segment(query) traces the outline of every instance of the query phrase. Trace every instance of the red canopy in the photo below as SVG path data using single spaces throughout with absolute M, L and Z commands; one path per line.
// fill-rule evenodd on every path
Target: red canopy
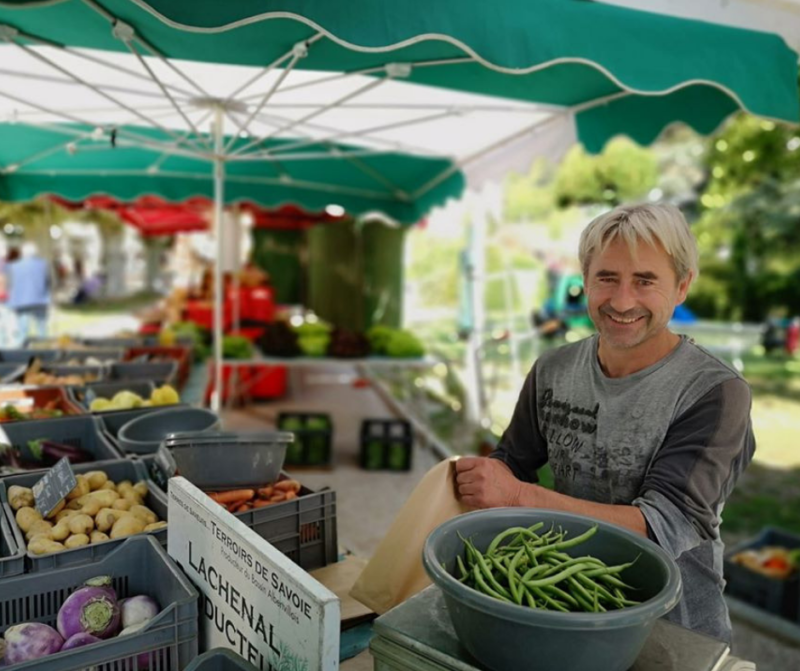
M 145 237 L 174 235 L 178 233 L 184 233 L 208 230 L 211 226 L 213 202 L 209 199 L 198 196 L 179 203 L 171 203 L 157 196 L 143 196 L 131 202 L 126 203 L 107 196 L 93 196 L 81 202 L 68 201 L 57 196 L 50 196 L 51 200 L 68 209 L 104 209 L 116 212 L 122 220 L 138 229 L 141 235 Z M 271 211 L 247 201 L 238 206 L 239 212 L 251 214 L 253 228 L 264 228 L 290 230 L 307 228 L 318 223 L 340 220 L 345 215 L 332 215 L 324 211 L 319 213 L 309 213 L 295 206 L 287 205 Z

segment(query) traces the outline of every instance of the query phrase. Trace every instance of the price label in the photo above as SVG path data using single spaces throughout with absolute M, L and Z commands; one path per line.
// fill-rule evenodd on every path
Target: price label
M 167 490 L 168 480 L 177 474 L 177 464 L 170 450 L 166 446 L 161 445 L 156 453 L 155 457 L 151 465 L 150 474 L 153 480 L 165 491 Z
M 34 496 L 36 508 L 44 518 L 76 487 L 77 482 L 68 458 L 64 457 L 60 460 L 38 481 L 34 485 L 32 489 Z

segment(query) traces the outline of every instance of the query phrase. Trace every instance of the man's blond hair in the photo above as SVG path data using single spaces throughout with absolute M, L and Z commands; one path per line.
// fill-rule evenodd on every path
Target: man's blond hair
M 618 238 L 626 242 L 633 255 L 635 253 L 640 240 L 652 246 L 660 244 L 670 256 L 675 273 L 679 282 L 685 280 L 691 272 L 692 280 L 698 277 L 698 253 L 696 241 L 684 216 L 678 208 L 669 204 L 646 203 L 634 205 L 623 205 L 594 219 L 582 232 L 579 247 L 579 260 L 585 278 L 592 259 L 597 252 L 602 253 L 611 242 Z

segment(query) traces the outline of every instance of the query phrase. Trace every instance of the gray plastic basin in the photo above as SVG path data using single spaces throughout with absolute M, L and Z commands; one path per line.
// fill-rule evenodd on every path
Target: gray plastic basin
M 206 490 L 217 490 L 247 487 L 263 487 L 277 481 L 284 462 L 287 445 L 294 441 L 294 434 L 287 432 L 234 433 L 222 432 L 206 432 L 193 436 L 175 436 L 165 441 L 175 461 L 180 475 L 199 488 Z
M 636 660 L 656 620 L 676 606 L 683 592 L 680 572 L 674 561 L 655 543 L 615 525 L 568 513 L 539 509 L 499 508 L 468 513 L 449 520 L 435 529 L 426 540 L 423 551 L 423 562 L 426 572 L 442 591 L 457 636 L 469 653 L 492 671 L 516 671 L 520 669 L 543 671 L 627 671 Z M 463 554 L 463 544 L 458 534 L 472 539 L 478 550 L 484 551 L 495 536 L 503 530 L 517 526 L 528 527 L 539 522 L 560 527 L 574 537 L 596 524 L 600 527 L 595 535 L 579 546 L 581 555 L 592 555 L 610 565 L 624 563 L 640 557 L 623 575 L 625 582 L 638 589 L 636 596 L 641 605 L 604 613 L 566 613 L 537 610 L 496 600 L 460 583 L 453 577 L 456 555 Z
M 210 431 L 219 427 L 219 417 L 208 409 L 181 406 L 179 407 L 166 407 L 162 410 L 150 412 L 135 418 L 121 427 L 117 435 L 117 441 L 124 452 L 147 453 L 152 453 L 156 452 L 161 442 L 168 434 L 187 431 Z

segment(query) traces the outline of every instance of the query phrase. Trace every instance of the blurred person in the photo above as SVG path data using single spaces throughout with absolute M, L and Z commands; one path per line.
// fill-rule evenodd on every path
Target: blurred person
M 675 560 L 683 579 L 683 597 L 665 619 L 730 643 L 731 623 L 723 595 L 721 517 L 726 500 L 754 454 L 755 444 L 750 417 L 751 392 L 740 373 L 688 339 L 667 328 L 675 307 L 683 302 L 697 272 L 697 244 L 680 210 L 667 204 L 622 206 L 593 220 L 582 233 L 579 251 L 589 314 L 598 331 L 591 337 L 544 353 L 537 359 L 525 381 L 509 426 L 490 457 L 463 457 L 456 462 L 458 494 L 466 505 L 477 508 L 513 506 L 560 510 L 620 525 L 658 544 Z M 554 477 L 554 491 L 538 486 L 537 470 L 549 463 Z
M 16 342 L 17 322 L 15 314 L 8 306 L 8 289 L 7 268 L 8 264 L 19 258 L 19 250 L 15 247 L 9 247 L 5 259 L 0 258 L 0 346 L 5 347 L 13 346 Z
M 51 298 L 51 279 L 48 261 L 39 256 L 37 246 L 32 242 L 25 242 L 22 247 L 21 256 L 7 265 L 8 297 L 8 306 L 16 313 L 18 324 L 17 344 L 22 345 L 28 336 L 32 325 L 38 338 L 46 338 L 48 333 L 48 316 Z

